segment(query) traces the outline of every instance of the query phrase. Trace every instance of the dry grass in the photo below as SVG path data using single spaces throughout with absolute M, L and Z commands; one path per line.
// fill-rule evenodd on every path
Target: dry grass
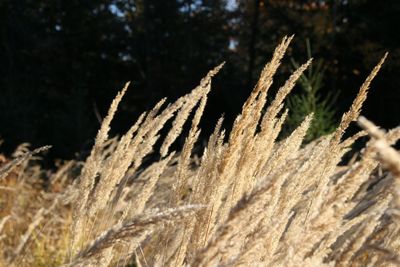
M 217 123 L 215 129 L 199 159 L 193 152 L 200 130 L 198 126 L 206 104 L 212 78 L 221 69 L 221 65 L 210 71 L 192 92 L 165 106 L 165 98 L 150 111 L 142 114 L 126 134 L 117 139 L 108 136 L 111 121 L 129 84 L 114 99 L 98 133 L 91 153 L 85 162 L 67 162 L 60 164 L 57 172 L 42 171 L 36 164 L 34 156 L 42 150 L 26 151 L 26 147 L 0 170 L 1 193 L 0 198 L 0 263 L 5 266 L 125 266 L 133 262 L 138 266 L 392 266 L 399 265 L 400 233 L 400 155 L 392 146 L 400 137 L 400 129 L 396 128 L 386 133 L 365 119 L 358 119 L 371 82 L 384 62 L 385 56 L 367 78 L 355 100 L 336 131 L 307 145 L 301 145 L 314 116 L 309 114 L 290 136 L 278 143 L 277 138 L 288 114 L 283 108 L 284 100 L 302 73 L 312 63 L 308 61 L 291 75 L 264 112 L 269 88 L 292 37 L 283 40 L 262 72 L 259 81 L 237 117 L 228 137 L 222 127 L 222 117 Z M 368 132 L 371 139 L 355 160 L 346 167 L 338 165 L 354 142 Z M 169 150 L 190 118 L 191 127 L 180 153 Z M 343 140 L 343 134 L 350 124 L 357 119 L 364 130 L 352 137 Z M 147 155 L 159 153 L 160 159 L 143 168 L 143 160 Z M 169 120 L 173 125 L 163 139 L 159 134 Z M 157 141 L 161 144 L 160 151 L 153 151 Z

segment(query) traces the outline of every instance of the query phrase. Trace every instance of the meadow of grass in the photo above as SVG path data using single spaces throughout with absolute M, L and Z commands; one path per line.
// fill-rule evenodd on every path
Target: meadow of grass
M 333 133 L 304 145 L 303 140 L 314 116 L 310 113 L 287 138 L 277 140 L 288 113 L 284 108 L 284 101 L 305 69 L 311 64 L 311 60 L 300 66 L 279 89 L 273 101 L 266 106 L 267 93 L 292 37 L 284 38 L 263 70 L 257 84 L 236 119 L 228 135 L 222 127 L 223 117 L 217 122 L 214 131 L 200 155 L 194 155 L 193 151 L 200 133 L 199 124 L 211 87 L 212 78 L 221 69 L 221 65 L 210 71 L 193 91 L 168 105 L 164 98 L 151 110 L 142 114 L 128 131 L 120 137 L 109 137 L 110 124 L 129 84 L 114 99 L 97 135 L 91 152 L 85 162 L 60 160 L 57 171 L 43 170 L 38 163 L 40 152 L 49 147 L 29 151 L 26 145 L 21 145 L 10 159 L 3 158 L 0 176 L 0 265 L 5 266 L 395 266 L 399 264 L 400 234 L 400 154 L 392 147 L 400 137 L 400 127 L 385 132 L 360 115 L 370 84 L 384 62 L 386 54 L 366 79 L 348 112 L 344 114 L 338 127 Z M 341 166 L 342 158 L 358 139 L 367 135 L 371 136 L 364 148 L 346 166 Z M 171 151 L 171 146 L 181 134 L 186 123 L 192 124 L 180 151 Z M 363 130 L 348 138 L 342 137 L 345 131 L 356 120 Z M 144 164 L 144 159 L 150 155 L 158 155 L 153 162 Z M 168 131 L 165 135 L 160 133 L 166 126 Z

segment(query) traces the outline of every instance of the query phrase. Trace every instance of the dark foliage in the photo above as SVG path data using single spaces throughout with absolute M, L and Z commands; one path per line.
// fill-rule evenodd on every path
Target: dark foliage
M 87 151 L 101 119 L 114 95 L 126 81 L 132 81 L 132 85 L 115 124 L 116 134 L 126 129 L 142 111 L 150 108 L 156 101 L 165 96 L 174 99 L 193 88 L 207 71 L 225 60 L 228 64 L 216 79 L 202 127 L 206 133 L 212 129 L 218 117 L 224 112 L 228 123 L 240 109 L 240 104 L 254 85 L 257 76 L 275 46 L 285 34 L 297 34 L 290 56 L 299 61 L 307 57 L 305 41 L 308 37 L 313 48 L 313 56 L 325 61 L 324 84 L 320 91 L 321 97 L 340 91 L 336 107 L 339 114 L 348 107 L 362 81 L 385 51 L 390 51 L 390 57 L 378 79 L 373 85 L 372 95 L 367 102 L 365 114 L 384 127 L 397 126 L 400 100 L 399 72 L 400 66 L 400 36 L 398 32 L 400 4 L 397 0 L 380 1 L 366 0 L 347 1 L 341 0 L 320 1 L 260 0 L 243 1 L 179 0 L 172 1 L 144 0 L 83 1 L 73 0 L 34 1 L 30 0 L 2 0 L 0 6 L 0 132 L 5 149 L 11 149 L 21 142 L 30 142 L 34 147 L 51 143 L 53 157 L 74 157 L 76 151 Z M 289 74 L 291 65 L 289 60 L 275 81 L 275 88 Z

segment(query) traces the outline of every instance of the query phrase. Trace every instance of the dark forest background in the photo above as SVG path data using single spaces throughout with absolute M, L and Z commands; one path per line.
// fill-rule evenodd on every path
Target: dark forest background
M 326 66 L 321 94 L 338 93 L 335 108 L 338 118 L 349 106 L 366 76 L 387 50 L 390 54 L 384 68 L 374 82 L 363 114 L 378 124 L 387 128 L 399 125 L 400 102 L 400 1 L 396 0 L 310 0 L 306 1 L 274 0 L 76 0 L 0 0 L 0 135 L 4 142 L 1 150 L 10 151 L 21 142 L 29 142 L 35 147 L 47 144 L 53 145 L 51 157 L 71 158 L 90 148 L 102 117 L 106 114 L 110 102 L 127 80 L 133 82 L 113 125 L 114 134 L 120 133 L 133 123 L 141 112 L 148 109 L 166 95 L 171 101 L 193 89 L 208 70 L 226 60 L 225 67 L 215 80 L 202 126 L 205 134 L 210 131 L 221 114 L 225 114 L 227 126 L 232 121 L 257 80 L 258 74 L 283 36 L 295 34 L 295 39 L 275 81 L 275 88 L 283 82 L 292 69 L 290 58 L 302 63 L 307 59 L 306 40 L 311 44 L 313 58 L 324 60 Z

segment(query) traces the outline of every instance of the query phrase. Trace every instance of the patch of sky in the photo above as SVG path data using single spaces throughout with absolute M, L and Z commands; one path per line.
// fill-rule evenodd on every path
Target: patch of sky
M 237 0 L 227 0 L 226 5 L 226 9 L 229 11 L 235 11 L 238 7 L 238 5 Z
M 118 17 L 124 17 L 125 14 L 124 13 L 117 5 L 113 4 L 112 4 L 108 6 L 108 8 L 110 12 Z
M 184 4 L 179 8 L 180 12 L 185 13 L 190 11 L 188 10 L 196 10 L 201 7 L 202 3 L 202 1 L 200 0 L 195 0 L 191 2 L 189 3 L 191 4 L 183 2 Z

